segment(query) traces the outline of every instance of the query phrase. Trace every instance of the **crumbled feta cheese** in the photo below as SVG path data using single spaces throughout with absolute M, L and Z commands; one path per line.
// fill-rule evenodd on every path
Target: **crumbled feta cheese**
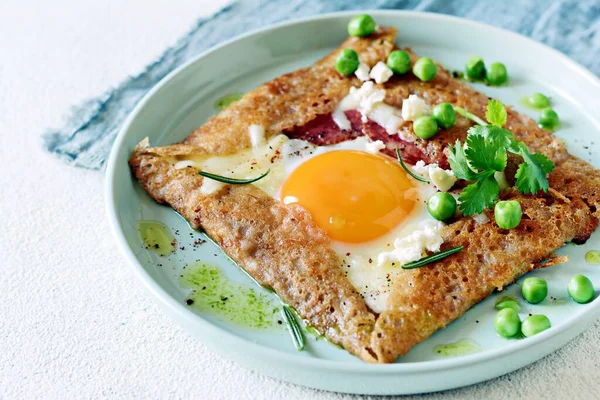
M 253 148 L 256 148 L 266 143 L 265 134 L 265 130 L 263 126 L 255 124 L 249 125 L 248 131 L 250 138 L 251 143 Z
M 479 224 L 485 223 L 489 221 L 489 217 L 485 214 L 483 213 L 481 214 L 476 214 L 472 216 L 473 220 Z
M 200 192 L 205 195 L 211 194 L 216 192 L 222 189 L 225 185 L 224 183 L 211 179 L 212 178 L 203 177 L 203 179 L 202 184 L 200 188 Z
M 373 82 L 369 81 L 363 84 L 360 89 L 350 88 L 350 94 L 355 96 L 358 103 L 358 111 L 362 114 L 363 118 L 363 122 L 367 122 L 367 119 L 373 108 L 376 104 L 382 103 L 385 97 L 385 90 L 375 88 Z
M 293 196 L 285 196 L 283 200 L 283 203 L 287 205 L 287 204 L 298 203 L 299 201 L 299 199 L 297 197 Z
M 341 107 L 343 102 L 343 99 L 342 102 L 338 108 L 336 108 L 332 114 L 332 118 L 338 127 L 343 130 L 350 130 L 351 128 L 351 124 L 346 115 L 345 114 L 345 110 Z
M 453 171 L 449 170 L 445 170 L 439 167 L 437 163 L 431 164 L 426 165 L 423 160 L 419 160 L 413 167 L 412 170 L 417 174 L 425 178 L 430 180 L 440 191 L 446 192 L 453 186 L 457 179 L 454 175 Z
M 358 110 L 363 115 L 363 122 L 367 122 L 368 113 L 374 104 L 383 101 L 385 95 L 385 91 L 381 89 L 375 89 L 373 82 L 367 81 L 359 88 L 354 87 L 350 88 L 348 95 L 344 97 L 332 115 L 333 121 L 341 128 L 339 129 L 347 130 L 351 129 L 351 125 L 345 114 L 345 111 L 354 110 Z
M 345 111 L 352 110 L 357 110 L 361 113 L 363 122 L 367 122 L 369 118 L 380 125 L 385 128 L 389 135 L 395 134 L 402 123 L 399 110 L 383 103 L 385 96 L 385 90 L 375 88 L 373 81 L 367 81 L 359 88 L 352 87 L 347 95 L 340 103 L 331 116 L 340 129 L 347 130 L 351 129 L 351 124 L 345 114 Z
M 393 72 L 386 64 L 380 61 L 370 70 L 369 77 L 379 84 L 387 82 L 392 76 Z
M 355 76 L 356 74 L 357 78 L 364 82 L 369 80 L 369 66 L 361 61 L 356 71 L 355 72 Z
M 391 262 L 399 262 L 403 264 L 421 259 L 425 251 L 436 252 L 440 250 L 440 246 L 444 243 L 441 235 L 441 231 L 444 225 L 439 221 L 426 220 L 420 223 L 420 229 L 415 231 L 411 234 L 403 238 L 397 238 L 394 242 L 394 249 L 389 252 L 383 252 L 378 255 L 378 266 Z
M 365 150 L 370 153 L 375 154 L 379 153 L 379 151 L 387 147 L 386 146 L 381 140 L 377 140 L 375 141 L 366 143 L 365 146 Z
M 507 189 L 510 186 L 503 171 L 498 171 L 494 173 L 494 177 L 498 183 L 500 191 Z
M 403 120 L 400 115 L 400 110 L 399 110 L 382 102 L 374 105 L 371 110 L 369 114 L 369 118 L 384 128 L 389 135 L 397 133 L 400 127 L 404 121 Z
M 427 116 L 431 113 L 430 109 L 426 102 L 423 99 L 416 95 L 411 94 L 408 98 L 403 100 L 402 107 L 402 111 L 401 115 L 404 120 L 409 121 L 413 121 L 423 116 Z
M 174 164 L 174 168 L 178 170 L 180 169 L 184 169 L 188 167 L 192 167 L 195 166 L 195 162 L 191 160 L 181 160 L 183 161 L 179 161 Z
M 442 169 L 436 166 L 429 169 L 429 173 L 431 181 L 439 190 L 444 192 L 449 191 L 457 180 L 457 179 L 454 175 L 453 171 Z

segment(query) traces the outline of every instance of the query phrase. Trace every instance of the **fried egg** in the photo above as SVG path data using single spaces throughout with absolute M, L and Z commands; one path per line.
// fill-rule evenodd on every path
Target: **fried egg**
M 440 222 L 432 219 L 426 209 L 426 200 L 438 190 L 434 186 L 422 183 L 410 177 L 397 161 L 379 152 L 381 143 L 373 142 L 366 136 L 328 146 L 316 146 L 307 141 L 289 138 L 281 133 L 267 141 L 253 140 L 254 147 L 231 155 L 221 156 L 192 156 L 174 162 L 176 169 L 191 166 L 218 175 L 240 179 L 254 178 L 269 169 L 269 174 L 254 184 L 268 194 L 287 204 L 296 203 L 309 211 L 315 223 L 326 231 L 332 242 L 332 248 L 338 253 L 343 271 L 355 288 L 364 298 L 367 305 L 375 312 L 385 311 L 391 285 L 403 270 L 390 254 L 405 251 L 398 247 L 399 242 L 411 244 L 425 230 Z M 205 184 L 209 190 L 218 190 L 220 186 L 205 177 Z M 417 259 L 422 253 L 420 246 L 417 250 Z

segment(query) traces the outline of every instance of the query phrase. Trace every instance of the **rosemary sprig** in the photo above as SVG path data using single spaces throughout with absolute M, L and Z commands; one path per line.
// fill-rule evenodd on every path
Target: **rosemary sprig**
M 270 169 L 264 173 L 256 178 L 244 179 L 239 179 L 222 176 L 203 171 L 199 171 L 198 174 L 205 177 L 224 183 L 231 184 L 249 184 L 257 181 L 265 177 L 270 173 Z
M 305 346 L 305 340 L 300 327 L 290 306 L 284 305 L 283 308 L 283 314 L 289 327 L 292 338 L 295 346 L 298 351 L 302 351 Z
M 483 126 L 487 126 L 489 124 L 483 120 L 476 115 L 459 106 L 454 106 L 454 111 L 466 118 L 471 120 L 479 125 Z
M 411 269 L 421 267 L 434 262 L 438 261 L 458 252 L 462 250 L 463 246 L 462 245 L 456 247 L 445 250 L 423 258 L 419 260 L 407 263 L 401 266 L 404 269 Z
M 397 147 L 396 149 L 396 153 L 398 161 L 402 168 L 412 177 L 418 181 L 428 184 L 431 182 L 417 175 L 408 168 L 403 161 L 399 151 Z

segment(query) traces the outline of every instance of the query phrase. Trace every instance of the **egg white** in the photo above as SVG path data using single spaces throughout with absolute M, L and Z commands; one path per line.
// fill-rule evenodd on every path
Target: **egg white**
M 176 162 L 194 166 L 201 170 L 224 176 L 241 179 L 253 178 L 270 169 L 270 173 L 264 178 L 253 184 L 278 200 L 282 185 L 288 177 L 299 165 L 316 156 L 332 151 L 353 150 L 373 153 L 377 149 L 367 136 L 328 146 L 316 146 L 304 140 L 291 139 L 281 134 L 253 148 L 244 150 L 234 154 L 225 156 L 191 156 Z M 332 246 L 341 259 L 341 267 L 351 283 L 363 297 L 367 305 L 374 311 L 380 313 L 387 309 L 387 302 L 392 284 L 399 276 L 401 269 L 399 264 L 390 262 L 378 265 L 377 261 L 379 254 L 393 250 L 394 239 L 405 237 L 417 230 L 423 221 L 433 220 L 426 208 L 426 201 L 437 189 L 433 186 L 411 179 L 415 188 L 406 191 L 406 195 L 416 200 L 415 207 L 403 222 L 386 234 L 372 241 L 354 244 L 333 241 Z M 286 203 L 294 202 L 295 198 L 280 199 Z

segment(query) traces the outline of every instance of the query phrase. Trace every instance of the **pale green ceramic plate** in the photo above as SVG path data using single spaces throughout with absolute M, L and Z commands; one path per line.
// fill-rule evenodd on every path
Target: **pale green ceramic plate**
M 568 245 L 559 253 L 571 256 L 568 263 L 534 273 L 548 280 L 551 295 L 559 300 L 525 307 L 522 313 L 544 313 L 551 319 L 553 328 L 534 337 L 523 340 L 504 340 L 494 333 L 493 324 L 495 295 L 487 299 L 445 329 L 435 334 L 393 365 L 368 365 L 323 340 L 308 335 L 307 351 L 297 352 L 283 327 L 265 331 L 244 329 L 208 314 L 195 312 L 184 303 L 188 291 L 179 287 L 178 278 L 184 264 L 200 259 L 219 266 L 234 281 L 250 287 L 255 284 L 210 243 L 193 246 L 201 234 L 192 231 L 184 220 L 169 208 L 155 204 L 132 178 L 127 163 L 128 156 L 136 143 L 149 135 L 152 145 L 165 145 L 181 140 L 215 112 L 213 105 L 218 98 L 231 92 L 245 92 L 279 75 L 308 65 L 334 48 L 345 38 L 347 21 L 355 13 L 338 13 L 286 23 L 248 34 L 223 44 L 179 68 L 164 79 L 138 104 L 119 134 L 108 164 L 106 194 L 108 213 L 119 245 L 131 263 L 136 276 L 169 314 L 206 343 L 249 367 L 274 377 L 307 386 L 343 392 L 378 394 L 398 394 L 435 391 L 472 384 L 516 370 L 554 351 L 579 334 L 597 318 L 600 307 L 598 300 L 586 305 L 577 304 L 566 298 L 566 286 L 572 274 L 584 273 L 600 286 L 600 266 L 587 265 L 583 258 L 587 250 L 600 248 L 600 237 L 597 233 L 583 246 Z M 503 61 L 507 67 L 511 78 L 509 87 L 497 88 L 476 85 L 478 89 L 535 117 L 535 112 L 519 106 L 519 99 L 536 91 L 550 95 L 564 126 L 555 134 L 565 141 L 572 153 L 600 167 L 597 111 L 600 107 L 600 83 L 595 76 L 560 53 L 517 34 L 462 19 L 433 14 L 392 11 L 371 11 L 379 25 L 398 27 L 398 44 L 412 46 L 419 54 L 432 57 L 451 69 L 461 69 L 468 55 L 479 54 L 488 62 Z M 161 258 L 143 248 L 136 226 L 139 219 L 162 221 L 174 231 L 178 230 L 178 246 L 183 247 L 167 258 Z M 444 357 L 434 352 L 435 345 L 455 342 L 465 338 L 473 339 L 482 349 L 477 353 L 455 357 Z M 520 287 L 518 283 L 508 289 L 508 294 L 519 294 Z

